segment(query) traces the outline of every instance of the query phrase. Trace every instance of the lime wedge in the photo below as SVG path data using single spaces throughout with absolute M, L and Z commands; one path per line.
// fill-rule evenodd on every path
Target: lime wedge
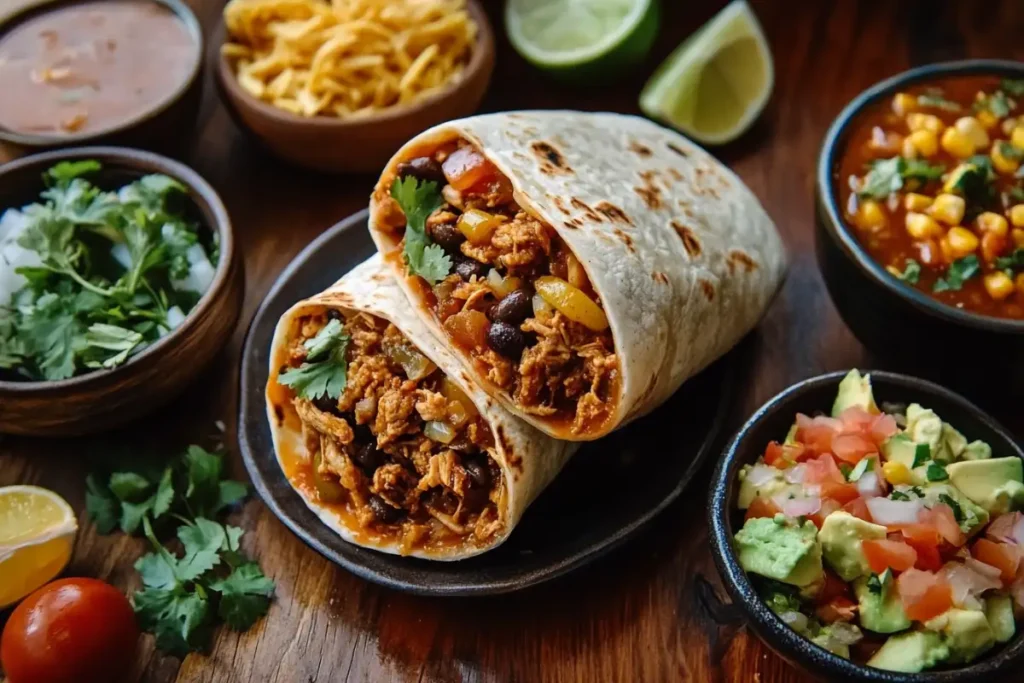
M 675 50 L 659 67 L 645 86 L 640 97 L 640 107 L 645 114 L 670 124 L 698 141 L 709 144 L 722 144 L 735 139 L 749 127 L 764 108 L 773 87 L 774 73 L 771 53 L 759 22 L 745 0 L 734 0 Z
M 558 77 L 574 81 L 605 80 L 641 61 L 647 54 L 657 34 L 659 13 L 657 0 L 509 0 L 506 7 L 506 27 L 510 41 L 519 54 L 533 64 Z

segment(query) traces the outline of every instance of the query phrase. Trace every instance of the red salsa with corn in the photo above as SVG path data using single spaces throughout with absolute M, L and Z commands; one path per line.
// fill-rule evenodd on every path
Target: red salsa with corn
M 975 313 L 1001 318 L 1024 319 L 1024 81 L 984 75 L 950 77 L 912 86 L 866 108 L 853 123 L 847 146 L 834 173 L 840 204 L 850 230 L 873 257 L 893 275 L 945 304 Z

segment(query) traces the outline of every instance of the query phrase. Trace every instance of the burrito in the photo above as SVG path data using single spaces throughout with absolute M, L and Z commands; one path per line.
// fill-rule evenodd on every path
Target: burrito
M 507 538 L 532 500 L 555 476 L 574 450 L 574 445 L 549 438 L 510 414 L 475 383 L 451 352 L 420 322 L 378 256 L 372 257 L 323 293 L 294 305 L 279 321 L 272 343 L 267 408 L 276 454 L 287 479 L 321 520 L 349 542 L 383 551 L 438 560 L 459 560 L 496 547 Z
M 683 137 L 640 118 L 613 114 L 549 111 L 488 114 L 441 124 L 413 138 L 389 161 L 371 197 L 370 229 L 378 249 L 425 322 L 453 348 L 479 385 L 513 412 L 553 437 L 577 441 L 596 439 L 658 406 L 689 378 L 731 348 L 759 320 L 783 279 L 786 255 L 774 225 L 750 190 L 730 171 Z

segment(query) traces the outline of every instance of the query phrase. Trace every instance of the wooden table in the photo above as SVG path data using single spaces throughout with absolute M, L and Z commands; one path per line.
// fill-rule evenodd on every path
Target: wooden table
M 210 654 L 177 659 L 155 653 L 150 637 L 143 638 L 132 680 L 205 682 L 448 681 L 799 681 L 808 680 L 745 631 L 718 627 L 694 589 L 701 575 L 717 582 L 708 547 L 704 514 L 708 470 L 689 495 L 666 511 L 646 532 L 609 557 L 564 579 L 522 593 L 491 599 L 422 599 L 386 590 L 357 579 L 305 547 L 255 499 L 233 520 L 248 531 L 243 545 L 278 583 L 277 598 L 268 616 L 246 634 L 220 629 Z M 768 109 L 748 135 L 715 153 L 747 182 L 775 220 L 792 255 L 784 290 L 741 353 L 741 383 L 727 429 L 733 428 L 767 398 L 793 382 L 826 370 L 874 364 L 838 317 L 825 292 L 813 257 L 812 186 L 818 146 L 831 119 L 860 90 L 911 65 L 958 57 L 1024 58 L 1024 3 L 1014 0 L 997 2 L 752 0 L 775 54 L 776 84 Z M 132 564 L 144 550 L 144 542 L 121 535 L 98 537 L 85 519 L 83 478 L 93 459 L 118 448 L 144 457 L 216 433 L 214 422 L 223 419 L 235 476 L 244 477 L 234 444 L 238 362 L 245 327 L 272 281 L 291 258 L 318 233 L 366 204 L 373 177 L 328 177 L 290 169 L 265 155 L 234 127 L 210 86 L 191 147 L 183 156 L 219 190 L 232 216 L 245 259 L 246 295 L 241 325 L 215 366 L 186 395 L 139 428 L 94 439 L 59 441 L 8 438 L 0 442 L 0 484 L 33 483 L 56 489 L 79 511 L 82 529 L 68 574 L 98 576 L 128 591 L 138 584 Z M 498 35 L 498 64 L 484 110 L 555 107 L 635 112 L 639 88 L 656 63 L 725 3 L 665 0 L 660 40 L 646 66 L 620 84 L 578 92 L 550 82 L 515 55 L 503 35 L 500 2 L 487 3 Z M 189 0 L 209 33 L 224 2 L 216 0 Z

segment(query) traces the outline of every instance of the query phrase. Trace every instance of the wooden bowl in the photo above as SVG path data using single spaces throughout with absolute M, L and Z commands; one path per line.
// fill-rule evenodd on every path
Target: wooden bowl
M 0 208 L 18 208 L 38 200 L 43 172 L 61 160 L 96 159 L 105 168 L 93 178 L 97 185 L 112 190 L 147 174 L 162 173 L 177 179 L 189 189 L 190 206 L 203 224 L 219 235 L 220 255 L 211 286 L 177 329 L 128 360 L 123 366 L 56 381 L 0 381 L 0 433 L 29 435 L 68 436 L 98 432 L 127 422 L 170 401 L 206 368 L 234 331 L 243 298 L 243 266 L 237 251 L 228 214 L 217 194 L 197 173 L 182 164 L 148 152 L 112 147 L 89 147 L 34 155 L 0 166 Z
M 90 144 L 119 145 L 148 148 L 175 154 L 184 135 L 192 131 L 198 114 L 203 88 L 203 56 L 205 47 L 202 28 L 194 13 L 183 0 L 145 0 L 167 7 L 183 22 L 195 42 L 194 62 L 187 80 L 167 99 L 125 123 L 98 131 L 66 135 L 52 135 L 19 133 L 0 127 L 0 141 L 7 144 L 20 154 L 60 147 L 69 147 Z M 75 4 L 81 0 L 41 0 L 32 3 L 0 22 L 0 35 L 27 20 L 66 5 Z
M 278 108 L 251 95 L 240 86 L 229 61 L 217 50 L 214 69 L 222 100 L 238 126 L 249 133 L 273 154 L 296 165 L 326 172 L 378 172 L 403 143 L 429 127 L 448 120 L 464 117 L 474 112 L 484 96 L 494 67 L 495 53 L 493 32 L 485 14 L 476 0 L 468 0 L 468 11 L 479 28 L 478 39 L 461 80 L 446 89 L 410 104 L 392 107 L 366 118 L 346 119 L 325 116 L 302 117 Z M 222 16 L 212 39 L 215 45 L 223 45 L 226 38 L 226 27 Z

